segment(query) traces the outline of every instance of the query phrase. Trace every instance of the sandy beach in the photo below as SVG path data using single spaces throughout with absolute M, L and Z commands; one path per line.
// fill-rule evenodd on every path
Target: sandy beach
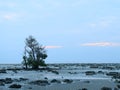
M 117 64 L 109 65 L 111 64 L 102 64 L 100 65 L 96 64 L 52 64 L 48 65 L 47 69 L 45 69 L 45 67 L 39 70 L 23 70 L 21 65 L 1 65 L 0 68 L 0 90 L 119 90 L 120 81 L 119 80 L 119 72 L 120 72 L 119 68 L 119 64 L 115 65 Z M 116 78 L 112 77 L 114 76 L 118 77 Z M 12 86 L 13 84 L 13 88 Z M 17 86 L 18 84 L 18 88 Z

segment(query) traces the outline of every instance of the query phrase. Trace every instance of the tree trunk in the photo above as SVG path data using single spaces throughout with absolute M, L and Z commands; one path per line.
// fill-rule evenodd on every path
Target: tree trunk
M 33 64 L 32 69 L 39 69 L 39 65 L 34 65 Z
M 25 59 L 25 69 L 28 69 L 27 63 Z
M 32 51 L 34 62 L 35 60 L 35 53 L 33 48 Z

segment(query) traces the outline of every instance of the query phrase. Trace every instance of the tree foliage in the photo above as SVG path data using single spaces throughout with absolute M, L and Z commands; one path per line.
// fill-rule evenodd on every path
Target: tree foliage
M 46 52 L 45 47 L 44 48 L 41 44 L 40 46 L 36 39 L 32 36 L 28 36 L 30 37 L 26 38 L 25 45 L 25 49 L 23 59 L 24 61 L 23 62 L 26 68 L 28 68 L 28 66 L 30 66 L 34 69 L 38 69 L 40 65 L 41 66 L 46 66 L 44 59 L 48 58 L 47 57 L 47 56 Z

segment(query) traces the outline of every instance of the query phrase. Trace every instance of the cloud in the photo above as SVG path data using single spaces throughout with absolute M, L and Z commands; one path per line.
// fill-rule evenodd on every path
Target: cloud
M 3 15 L 3 18 L 7 20 L 11 20 L 16 18 L 17 16 L 17 14 L 13 13 L 9 14 L 7 14 Z
M 53 49 L 58 48 L 62 48 L 64 46 L 47 46 L 44 48 L 49 49 Z
M 1 21 L 6 21 L 7 20 L 12 21 L 16 21 L 21 20 L 22 17 L 23 19 L 26 15 L 23 13 L 11 12 L 2 12 L 0 16 Z
M 83 46 L 103 46 L 101 47 L 108 46 L 120 46 L 120 43 L 107 42 L 95 42 L 91 43 L 85 43 L 80 45 Z
M 104 28 L 108 27 L 117 20 L 117 17 L 115 16 L 108 16 L 104 17 L 101 17 L 98 21 L 90 23 L 89 24 L 90 27 L 92 28 L 96 28 L 96 27 L 100 28 L 100 27 Z
M 89 0 L 79 0 L 75 2 L 76 1 L 74 1 L 71 6 L 74 7 L 80 6 L 85 4 L 89 3 Z
M 94 28 L 98 25 L 94 23 L 89 24 L 90 26 L 90 27 Z
M 8 2 L 4 1 L 0 1 L 0 7 L 2 7 L 13 8 L 17 6 L 17 3 L 13 2 L 9 2 L 8 0 Z

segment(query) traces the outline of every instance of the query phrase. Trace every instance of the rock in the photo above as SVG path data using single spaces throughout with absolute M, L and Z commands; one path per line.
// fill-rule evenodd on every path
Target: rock
M 33 81 L 28 84 L 31 84 L 43 86 L 50 85 L 47 80 L 35 80 L 37 81 Z
M 67 72 L 70 74 L 77 74 L 77 72 Z
M 59 74 L 59 72 L 57 71 L 52 71 L 52 73 Z
M 47 77 L 43 78 L 47 80 L 48 78 Z
M 83 88 L 81 89 L 77 89 L 80 90 L 87 90 L 87 88 Z
M 110 76 L 113 78 L 111 79 L 120 79 L 120 73 L 118 72 L 110 72 L 105 75 Z
M 82 90 L 88 90 L 86 88 L 82 88 Z
M 116 76 L 120 74 L 117 72 L 110 72 L 105 75 L 110 76 Z
M 88 81 L 84 81 L 84 83 L 90 83 L 90 81 L 86 80 Z
M 1 69 L 3 70 L 0 70 L 0 73 L 7 73 L 5 69 Z
M 85 74 L 88 75 L 95 75 L 97 73 L 94 71 L 86 71 Z
M 14 81 L 10 78 L 6 78 L 5 80 L 5 84 L 10 84 Z
M 27 88 L 30 89 L 32 89 L 32 87 Z
M 0 79 L 0 82 L 5 82 L 5 79 Z
M 112 90 L 112 88 L 108 87 L 102 87 L 101 90 Z
M 95 69 L 100 67 L 97 65 L 91 65 L 90 68 L 94 68 Z
M 0 79 L 0 83 L 1 85 L 6 84 L 10 84 L 14 81 L 10 78 L 5 78 L 7 79 Z
M 68 83 L 72 83 L 74 81 L 69 79 L 64 79 L 63 82 Z
M 15 73 L 18 73 L 16 69 L 11 70 Z
M 19 78 L 20 81 L 25 81 L 29 79 L 26 78 Z
M 8 87 L 10 88 L 21 88 L 22 86 L 18 84 L 13 84 Z
M 0 86 L 5 86 L 4 82 L 0 82 Z
M 50 81 L 52 82 L 50 83 L 62 83 L 58 80 L 54 79 Z
M 114 88 L 114 90 L 120 90 L 118 88 Z
M 98 71 L 98 74 L 104 74 L 104 72 L 102 71 Z
M 118 85 L 117 86 L 120 90 L 120 85 Z

